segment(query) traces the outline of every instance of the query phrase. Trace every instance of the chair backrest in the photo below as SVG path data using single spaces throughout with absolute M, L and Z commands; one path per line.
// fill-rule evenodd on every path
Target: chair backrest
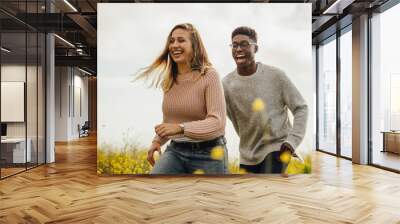
M 90 127 L 89 123 L 90 125 L 89 121 L 85 121 L 84 126 L 83 124 L 82 128 L 89 129 Z

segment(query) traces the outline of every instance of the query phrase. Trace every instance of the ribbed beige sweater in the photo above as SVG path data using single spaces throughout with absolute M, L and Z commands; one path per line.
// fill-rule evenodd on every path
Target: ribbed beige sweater
M 170 139 L 186 137 L 195 140 L 210 140 L 225 134 L 226 116 L 226 108 L 224 94 L 221 82 L 217 73 L 214 69 L 208 69 L 205 75 L 200 76 L 199 72 L 195 71 L 190 74 L 182 75 L 177 76 L 177 83 L 174 83 L 170 90 L 164 93 L 162 108 L 163 114 L 163 123 L 175 123 L 177 124 L 184 123 L 184 134 L 171 136 Z M 156 135 L 153 141 L 157 141 L 163 146 L 170 138 L 161 138 Z

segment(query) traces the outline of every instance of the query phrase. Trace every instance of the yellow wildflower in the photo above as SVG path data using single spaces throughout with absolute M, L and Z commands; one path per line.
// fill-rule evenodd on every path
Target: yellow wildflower
M 239 174 L 247 174 L 247 171 L 245 169 L 241 168 L 239 170 Z
M 205 174 L 205 172 L 203 170 L 199 169 L 196 170 L 192 173 L 195 174 Z

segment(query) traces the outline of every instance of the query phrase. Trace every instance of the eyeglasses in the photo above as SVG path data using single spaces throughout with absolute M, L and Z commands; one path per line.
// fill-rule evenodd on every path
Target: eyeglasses
M 229 44 L 229 45 L 231 48 L 236 50 L 240 46 L 241 49 L 247 49 L 251 46 L 249 45 L 256 45 L 256 43 L 252 42 L 243 41 L 239 43 L 234 42 L 236 43 Z

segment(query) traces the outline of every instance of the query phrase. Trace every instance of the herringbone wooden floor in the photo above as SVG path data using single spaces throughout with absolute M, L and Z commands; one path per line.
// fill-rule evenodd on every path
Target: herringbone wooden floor
M 400 223 L 400 175 L 382 170 L 373 167 L 354 165 L 349 161 L 316 152 L 313 161 L 313 175 L 298 175 L 285 178 L 280 176 L 204 177 L 199 176 L 182 178 L 172 177 L 161 178 L 124 176 L 103 177 L 96 175 L 96 142 L 94 136 L 66 144 L 58 144 L 56 149 L 56 163 L 40 167 L 7 179 L 0 181 L 0 223 L 308 223 Z

